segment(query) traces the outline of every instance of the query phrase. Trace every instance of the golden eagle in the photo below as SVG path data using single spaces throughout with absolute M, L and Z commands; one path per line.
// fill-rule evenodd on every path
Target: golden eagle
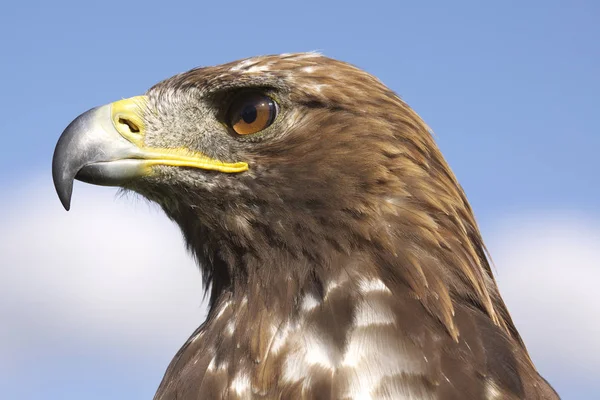
M 157 204 L 180 226 L 188 247 L 199 264 L 210 299 L 208 317 L 183 346 L 169 366 L 154 399 L 161 400 L 219 399 L 558 399 L 555 391 L 537 372 L 499 294 L 481 236 L 465 194 L 438 149 L 425 123 L 392 91 L 371 75 L 353 66 L 312 53 L 254 57 L 220 66 L 194 69 L 161 82 L 143 95 L 89 110 L 73 121 L 59 138 L 53 158 L 53 179 L 61 201 L 68 210 L 74 179 L 101 185 L 113 185 L 138 193 Z

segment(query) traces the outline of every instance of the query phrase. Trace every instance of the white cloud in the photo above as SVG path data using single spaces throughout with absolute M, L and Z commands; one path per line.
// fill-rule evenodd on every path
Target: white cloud
M 574 376 L 581 375 L 594 377 L 600 369 L 600 295 L 598 288 L 600 281 L 600 225 L 598 221 L 580 216 L 561 213 L 547 213 L 543 215 L 533 215 L 525 218 L 517 216 L 505 219 L 488 240 L 489 247 L 496 266 L 496 277 L 502 294 L 517 326 L 534 360 L 542 372 L 549 371 L 551 383 L 553 374 Z
M 28 186 L 10 193 L 0 203 L 0 320 L 10 322 L 0 328 L 0 368 L 3 361 L 14 368 L 24 353 L 48 346 L 55 342 L 82 341 L 99 349 L 120 349 L 126 354 L 143 354 L 151 357 L 168 352 L 172 355 L 204 318 L 203 293 L 199 271 L 185 250 L 178 228 L 158 210 L 134 198 L 119 198 L 115 196 L 116 190 L 77 184 L 74 191 L 72 210 L 67 213 L 58 202 L 49 176 L 44 179 L 32 180 Z
M 153 352 L 168 360 L 187 337 L 203 321 L 202 290 L 199 272 L 186 252 L 178 229 L 158 210 L 134 198 L 115 198 L 115 190 L 79 184 L 75 187 L 71 212 L 65 212 L 56 197 L 49 176 L 7 194 L 0 203 L 0 320 L 10 322 L 0 327 L 0 366 L 13 368 L 25 352 L 58 341 L 83 340 L 102 351 L 110 347 L 121 349 L 125 357 Z M 496 273 L 501 291 L 534 359 L 543 371 L 553 369 L 584 373 L 600 370 L 600 304 L 597 287 L 600 280 L 600 225 L 581 218 L 538 215 L 526 220 L 517 217 L 507 220 L 486 237 L 496 265 Z

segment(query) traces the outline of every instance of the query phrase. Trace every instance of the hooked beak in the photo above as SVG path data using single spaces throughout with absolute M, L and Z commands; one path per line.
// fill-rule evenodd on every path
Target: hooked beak
M 146 129 L 144 117 L 149 110 L 146 96 L 137 96 L 92 109 L 82 114 L 69 124 L 60 137 L 56 146 L 52 163 L 52 173 L 56 191 L 65 209 L 69 211 L 74 179 L 98 185 L 113 186 L 121 186 L 136 178 L 153 175 L 153 166 L 160 165 L 198 168 L 229 173 L 242 172 L 248 170 L 248 164 L 243 162 L 228 163 L 212 159 L 201 153 L 182 148 L 151 148 L 144 145 Z

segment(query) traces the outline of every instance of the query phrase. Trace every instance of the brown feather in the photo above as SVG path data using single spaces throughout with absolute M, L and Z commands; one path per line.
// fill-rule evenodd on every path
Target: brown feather
M 203 178 L 187 170 L 162 169 L 164 176 L 173 177 L 168 183 L 148 181 L 130 188 L 161 204 L 167 215 L 178 223 L 211 288 L 210 317 L 175 356 L 156 395 L 157 400 L 209 398 L 236 399 L 342 399 L 346 398 L 493 399 L 557 399 L 557 395 L 537 372 L 499 294 L 475 218 L 464 193 L 420 117 L 380 81 L 358 68 L 313 53 L 261 57 L 189 71 L 160 83 L 149 91 L 150 104 L 157 112 L 149 122 L 148 142 L 155 145 L 185 145 L 214 157 L 243 159 L 251 166 L 247 174 L 211 176 L 211 185 L 199 183 Z M 282 110 L 272 129 L 246 143 L 223 134 L 211 142 L 210 135 L 220 125 L 212 125 L 201 138 L 172 133 L 198 130 L 237 90 L 264 90 L 277 100 Z M 201 102 L 203 117 L 189 121 Z

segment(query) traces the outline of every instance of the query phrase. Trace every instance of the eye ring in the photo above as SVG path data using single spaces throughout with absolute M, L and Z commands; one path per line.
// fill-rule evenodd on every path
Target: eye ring
M 235 133 L 241 136 L 255 134 L 269 127 L 274 121 L 278 112 L 278 104 L 270 97 L 261 93 L 250 93 L 239 94 L 232 102 L 227 113 L 226 122 Z

